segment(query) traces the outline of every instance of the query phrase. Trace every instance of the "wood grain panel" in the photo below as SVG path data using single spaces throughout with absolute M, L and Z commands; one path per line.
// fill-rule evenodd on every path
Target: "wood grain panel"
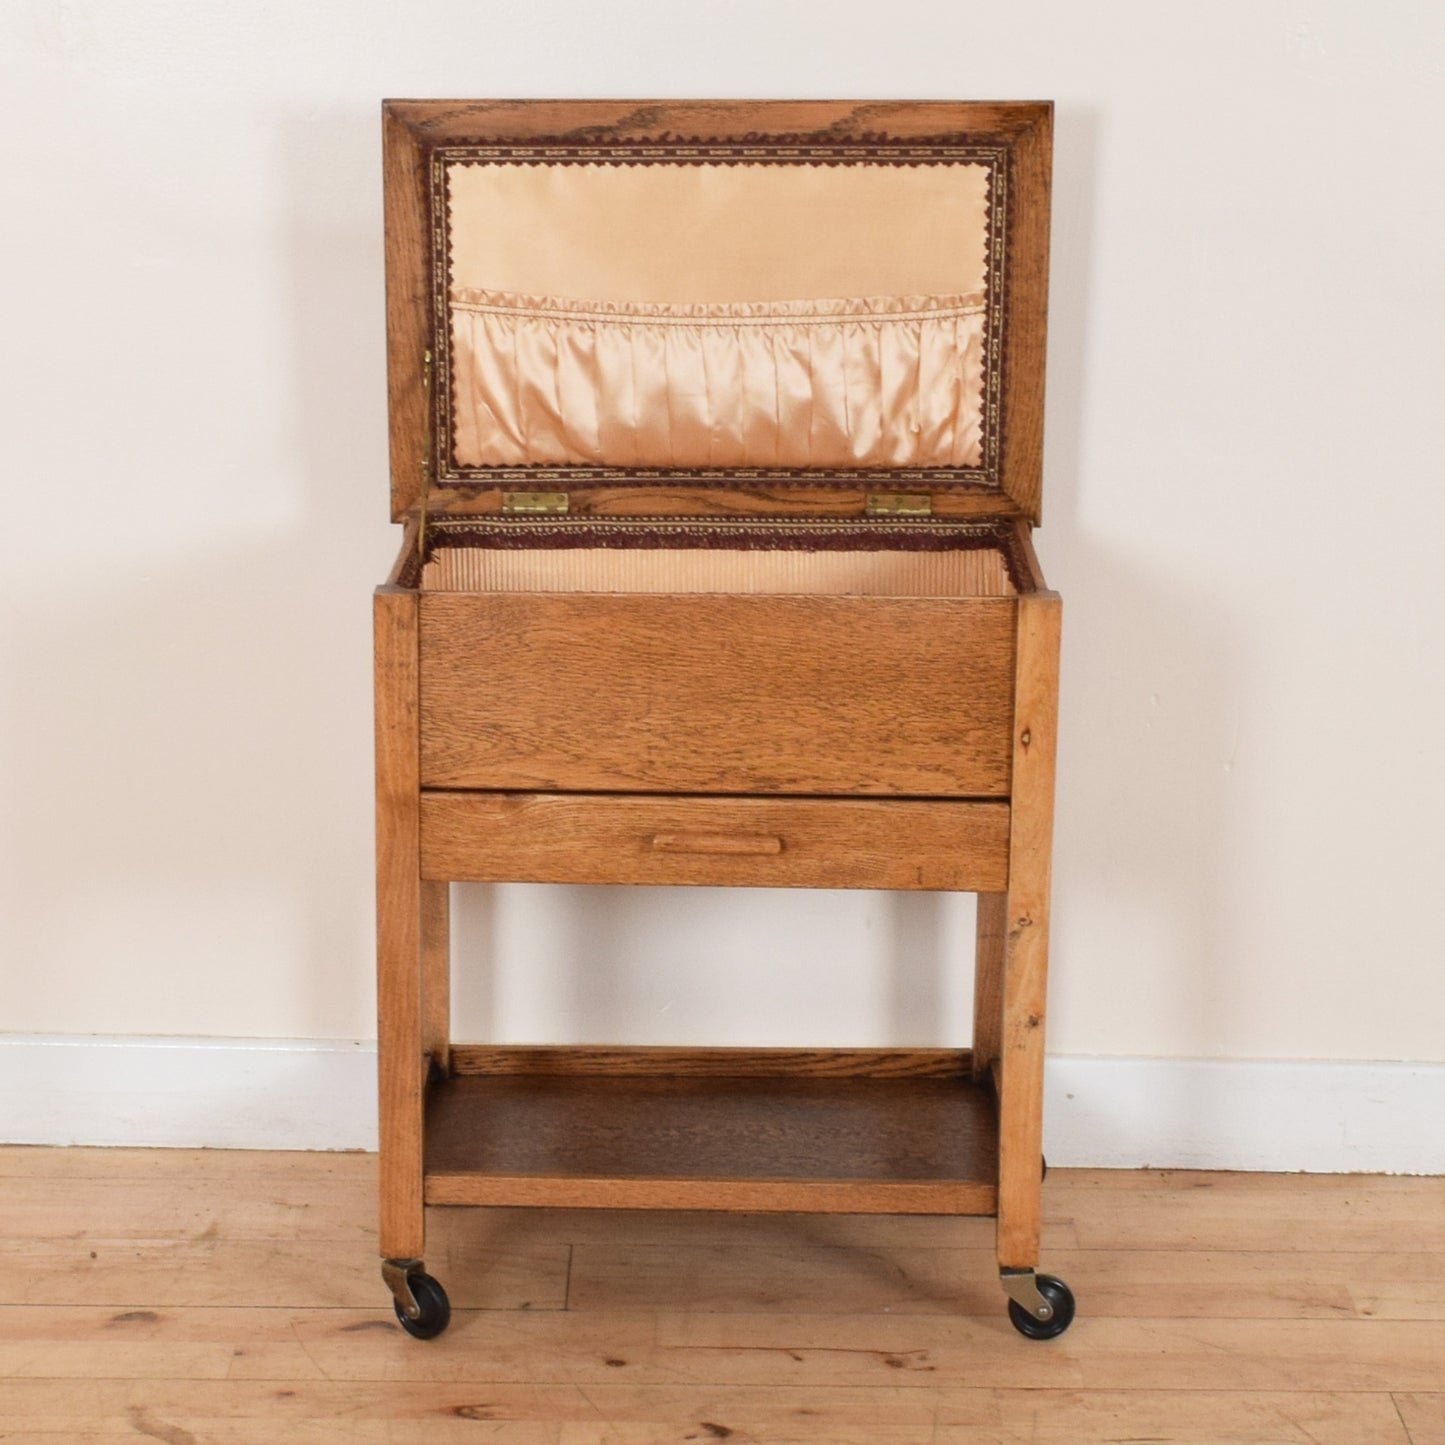
M 843 486 L 759 486 L 747 489 L 717 485 L 626 486 L 606 485 L 567 487 L 566 479 L 557 479 L 556 488 L 569 490 L 569 516 L 715 517 L 804 516 L 821 519 L 865 516 L 868 496 L 880 489 Z M 453 481 L 429 493 L 428 515 L 496 514 L 502 510 L 504 492 L 522 489 L 510 482 L 505 488 Z M 993 491 L 959 491 L 932 493 L 933 517 L 983 517 L 1015 515 L 1019 508 L 1009 496 Z
M 660 1387 L 684 1391 L 694 1409 L 742 1387 L 794 1388 L 803 1397 L 783 1431 L 752 1436 L 755 1441 L 911 1445 L 936 1438 L 931 1426 L 961 1380 L 1003 1381 L 1016 1390 L 1010 1434 L 949 1435 L 949 1441 L 1068 1442 L 1127 1440 L 1109 1394 L 1136 1390 L 1196 1392 L 1209 1410 L 1214 1396 L 1287 1391 L 1301 1402 L 1286 1416 L 1258 1410 L 1249 1434 L 1169 1431 L 1163 1416 L 1141 1418 L 1136 1441 L 1191 1441 L 1195 1445 L 1278 1445 L 1298 1441 L 1358 1445 L 1405 1436 L 1347 1433 L 1309 1395 L 1335 1400 L 1360 1391 L 1432 1392 L 1439 1379 L 1438 1342 L 1411 1324 L 1364 1320 L 1246 1321 L 1160 1318 L 1094 1321 L 1065 1343 L 1034 1349 L 1003 1322 L 889 1315 L 828 1317 L 805 1313 L 582 1312 L 521 1310 L 457 1317 L 450 1335 L 431 1349 L 412 1346 L 380 1310 L 191 1309 L 116 1320 L 114 1309 L 0 1311 L 0 1366 L 8 1393 L 21 1379 L 69 1380 L 77 1408 L 95 1400 L 98 1385 L 161 1380 L 207 1382 L 220 1394 L 247 1381 L 263 1383 L 271 1402 L 285 1410 L 284 1381 L 306 1391 L 336 1383 L 344 1440 L 355 1440 L 350 1411 L 364 1382 L 376 1382 L 390 1399 L 413 1382 L 464 1384 L 475 1408 L 464 1417 L 472 1439 L 509 1439 L 476 1426 L 499 1418 L 485 1403 L 516 1382 L 560 1387 L 552 1419 L 583 1419 L 595 1427 L 587 1433 L 552 1431 L 552 1441 L 617 1442 L 591 1398 L 593 1389 Z M 870 1434 L 840 1435 L 809 1422 L 805 1400 L 846 1387 L 858 1410 L 876 1410 Z M 1065 1385 L 1099 1403 L 1072 1416 L 1069 1431 L 1055 1432 L 1033 1394 Z M 288 1430 L 223 1436 L 204 1429 L 196 1443 L 295 1440 Z M 922 1435 L 889 1433 L 883 1422 L 923 1404 Z M 441 1423 L 429 1417 L 424 1434 L 373 1431 L 371 1440 L 434 1440 Z M 638 1432 L 621 1440 L 683 1441 L 687 1434 Z M 547 1442 L 541 1430 L 511 1440 Z M 76 1436 L 58 1432 L 55 1440 L 76 1445 Z
M 788 799 L 427 792 L 421 802 L 422 873 L 426 878 L 456 880 L 989 891 L 1003 888 L 1007 881 L 1009 814 L 1007 803 Z
M 1000 1267 L 1034 1268 L 1038 1262 L 1041 1214 L 1040 1163 L 1042 1148 L 1043 1087 L 1061 608 L 1057 593 L 1032 593 L 1020 600 L 1017 690 L 1014 725 L 1014 789 L 1011 814 L 1010 875 L 1006 904 L 999 1070 L 1000 1172 L 998 1247 Z
M 810 1220 L 759 1222 L 753 1241 L 617 1238 L 574 1241 L 567 1307 L 572 1310 L 614 1309 L 697 1310 L 703 1297 L 710 1313 L 768 1309 L 824 1314 L 847 1313 L 994 1314 L 998 1308 L 992 1250 L 966 1247 L 958 1224 L 929 1246 L 899 1244 L 852 1251 L 816 1239 Z M 1145 1318 L 1158 1314 L 1160 1295 L 1168 1295 L 1172 1314 L 1179 1319 L 1411 1319 L 1445 1337 L 1438 1321 L 1445 1318 L 1445 1258 L 1419 1253 L 1359 1255 L 1322 1253 L 1291 1256 L 1245 1251 L 1072 1250 L 1048 1247 L 1047 1271 L 1066 1280 L 1087 1309 L 1086 1319 Z M 1373 1302 L 1391 1289 L 1390 1314 L 1373 1314 Z
M 421 1185 L 424 1069 L 422 1009 L 422 902 L 419 866 L 418 775 L 417 594 L 391 587 L 378 588 L 374 600 L 375 696 L 377 981 L 379 1118 L 381 1162 L 380 1245 L 385 1257 L 421 1256 L 424 1225 Z
M 989 1072 L 999 1059 L 1003 1021 L 1003 989 L 1005 946 L 1007 933 L 1007 895 L 1002 892 L 979 891 L 976 908 L 973 1037 L 973 1061 L 975 1069 L 981 1074 Z
M 900 1078 L 494 1075 L 457 1077 L 433 1090 L 428 1106 L 426 1198 L 433 1204 L 547 1204 L 574 1207 L 988 1213 L 994 1208 L 996 1153 L 991 1095 L 966 1079 Z
M 455 1045 L 452 1069 L 458 1074 L 515 1074 L 563 1076 L 762 1077 L 785 1078 L 966 1078 L 972 1071 L 970 1051 L 949 1049 L 834 1049 L 559 1046 L 516 1046 Z
M 394 99 L 384 102 L 384 111 L 430 145 L 496 138 L 566 137 L 645 138 L 668 134 L 712 138 L 745 137 L 756 133 L 921 136 L 962 131 L 1013 138 L 1028 131 L 1051 106 L 1050 102 L 646 99 L 598 100 L 547 99 L 435 100 Z
M 1440 1391 L 1429 1393 L 1403 1393 L 1396 1396 L 1394 1402 L 1398 1410 L 1401 1423 L 1407 1432 L 1410 1445 L 1445 1445 L 1445 1379 L 1441 1379 Z
M 1009 791 L 1015 599 L 498 594 L 434 594 L 421 599 L 422 782 L 427 787 L 533 790 L 999 797 Z
M 0 1304 L 57 1305 L 80 1303 L 111 1306 L 117 1310 L 217 1306 L 299 1309 L 372 1309 L 377 1305 L 379 1276 L 374 1228 L 369 1228 L 370 1199 L 355 1199 L 357 1226 L 350 1238 L 318 1239 L 282 1238 L 274 1222 L 269 1237 L 249 1240 L 230 1237 L 225 1219 L 219 1233 L 196 1237 L 183 1226 L 172 1235 L 115 1240 L 94 1227 L 59 1240 L 6 1241 L 7 1273 L 0 1281 Z M 458 1308 L 563 1308 L 570 1248 L 564 1243 L 518 1249 L 489 1247 L 475 1239 L 476 1215 L 433 1215 L 428 1233 L 428 1256 Z
M 384 241 L 386 288 L 388 396 L 390 428 L 391 516 L 396 521 L 419 505 L 430 432 L 423 357 L 430 344 L 430 277 L 425 160 L 413 128 L 384 106 L 383 113 Z
M 509 1314 L 457 1320 L 472 1330 L 464 1348 L 413 1351 L 403 1364 L 403 1346 L 358 1311 L 293 1311 L 290 1352 L 280 1312 L 233 1310 L 209 1320 L 218 1343 L 235 1339 L 276 1367 L 272 1378 L 179 1379 L 162 1364 L 173 1332 L 134 1359 L 161 1367 L 137 1378 L 79 1376 L 85 1343 L 101 1353 L 107 1321 L 100 1311 L 77 1315 L 34 1356 L 65 1356 L 73 1378 L 8 1380 L 1 1423 L 29 1445 L 113 1445 L 153 1438 L 179 1445 L 360 1445 L 651 1445 L 728 1440 L 738 1445 L 1085 1445 L 1104 1440 L 1186 1445 L 1441 1445 L 1439 1396 L 1401 1395 L 1398 1415 L 1388 1392 L 1161 1390 L 1142 1382 L 1125 1389 L 1059 1388 L 1046 1374 L 1060 1371 L 1057 1351 L 1039 1351 L 1027 1372 L 1006 1351 L 1010 1342 L 980 1324 L 951 1336 L 937 1324 L 912 1351 L 833 1344 L 856 1361 L 859 1379 L 817 1384 L 809 1376 L 817 1355 L 795 1353 L 797 1381 L 741 1385 L 732 1377 L 733 1352 L 709 1352 L 719 1377 L 693 1368 L 669 1381 L 646 1346 L 645 1326 L 629 1315 L 621 1329 L 606 1315 L 586 1331 L 567 1327 L 569 1316 L 529 1310 L 552 1329 L 518 1328 Z M 954 1380 L 1014 1379 L 1028 1373 L 1028 1388 L 953 1384 Z M 1401 1418 L 1435 1422 L 1436 1434 L 1407 1434 Z M 585 1381 L 563 1373 L 573 1356 L 585 1362 Z M 640 1342 L 648 1384 L 634 1377 Z M 932 1346 L 946 1336 L 942 1365 Z M 678 1350 L 674 1369 L 693 1357 Z
M 427 1058 L 443 1071 L 449 1067 L 450 1035 L 450 889 L 447 881 L 423 881 L 421 885 L 421 1001 L 422 1049 Z
M 989 1215 L 995 1212 L 997 1192 L 993 1184 L 899 1180 L 841 1181 L 757 1177 L 678 1179 L 587 1178 L 568 1180 L 556 1175 L 459 1174 L 427 1175 L 426 1198 L 428 1205 L 463 1206 L 517 1205 L 566 1208 L 713 1210 L 759 1213 L 772 1212 Z
M 1034 107 L 1030 123 L 1018 133 L 1013 146 L 1012 182 L 1014 189 L 1007 281 L 1009 314 L 1002 438 L 1002 486 L 1006 495 L 1035 523 L 1041 519 L 1043 442 L 1052 144 L 1052 105 Z
M 0 1149 L 0 1235 L 8 1250 L 0 1319 L 0 1437 L 69 1445 L 147 1439 L 226 1445 L 386 1442 L 742 1440 L 824 1445 L 1073 1445 L 1102 1438 L 1192 1444 L 1440 1445 L 1445 1439 L 1445 1396 L 1441 1392 L 1442 1180 L 1424 1178 L 1054 1170 L 1047 1185 L 1046 1266 L 1076 1287 L 1081 1318 L 1064 1339 L 1041 1347 L 1020 1339 L 1005 1322 L 984 1220 L 920 1216 L 435 1210 L 428 1257 L 456 1307 L 450 1334 L 426 1347 L 401 1335 L 375 1270 L 371 1219 L 375 1155 L 32 1147 Z

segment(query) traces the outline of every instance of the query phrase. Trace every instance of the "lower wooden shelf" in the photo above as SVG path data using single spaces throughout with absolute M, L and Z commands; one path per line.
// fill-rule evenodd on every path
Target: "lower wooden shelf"
M 488 1050 L 456 1051 L 453 1075 L 429 1089 L 425 1145 L 425 1199 L 433 1205 L 503 1205 L 773 1211 L 993 1214 L 997 1204 L 997 1123 L 992 1088 L 971 1078 L 968 1055 L 956 1051 Z

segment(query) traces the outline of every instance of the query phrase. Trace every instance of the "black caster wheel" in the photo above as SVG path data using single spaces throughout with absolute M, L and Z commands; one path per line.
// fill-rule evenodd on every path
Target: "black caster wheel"
M 403 1329 L 416 1338 L 425 1340 L 436 1338 L 446 1329 L 450 1321 L 451 1311 L 447 1294 L 439 1282 L 427 1273 L 418 1272 L 407 1274 L 407 1283 L 421 1310 L 417 1318 L 409 1318 L 399 1302 L 394 1305 L 396 1316 Z
M 1053 1316 L 1046 1321 L 1037 1319 L 1024 1307 L 1012 1299 L 1008 1303 L 1009 1317 L 1015 1328 L 1026 1337 L 1039 1340 L 1055 1338 L 1068 1329 L 1075 1316 L 1075 1299 L 1068 1286 L 1056 1277 L 1039 1274 L 1034 1281 L 1038 1290 L 1053 1308 Z

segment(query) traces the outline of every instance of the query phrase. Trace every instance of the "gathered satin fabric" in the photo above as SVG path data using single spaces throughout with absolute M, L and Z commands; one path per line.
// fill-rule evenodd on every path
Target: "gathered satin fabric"
M 451 296 L 454 462 L 463 467 L 541 464 L 658 467 L 876 468 L 974 466 L 980 464 L 984 304 L 982 293 L 686 304 L 582 300 L 453 286 Z

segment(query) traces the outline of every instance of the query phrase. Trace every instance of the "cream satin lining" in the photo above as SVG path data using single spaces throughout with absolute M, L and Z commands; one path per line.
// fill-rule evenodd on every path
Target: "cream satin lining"
M 680 304 L 569 299 L 454 286 L 451 293 L 455 464 L 462 466 L 554 464 L 656 467 L 856 467 L 977 466 L 981 460 L 983 301 L 981 292 L 944 295 Z
M 682 549 L 535 548 L 437 547 L 422 572 L 421 590 L 482 592 L 737 593 L 878 596 L 968 596 L 999 597 L 1015 595 L 1001 551 L 989 548 L 933 552 Z
M 986 164 L 875 165 L 502 164 L 457 162 L 447 166 L 448 284 L 521 293 L 657 302 L 749 301 L 807 296 L 945 295 L 981 291 L 985 283 L 991 169 Z

